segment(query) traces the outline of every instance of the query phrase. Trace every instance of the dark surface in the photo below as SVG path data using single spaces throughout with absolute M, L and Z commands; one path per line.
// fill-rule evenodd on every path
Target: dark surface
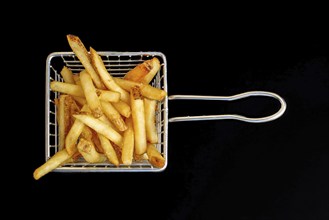
M 63 216 L 62 209 L 68 211 L 67 216 L 78 217 L 88 213 L 109 218 L 116 213 L 122 218 L 129 216 L 156 219 L 247 219 L 308 219 L 328 219 L 328 166 L 329 54 L 328 40 L 315 28 L 301 27 L 293 30 L 272 26 L 265 28 L 261 25 L 256 27 L 246 25 L 220 28 L 214 31 L 203 26 L 199 28 L 188 27 L 183 25 L 176 31 L 165 25 L 160 25 L 160 30 L 153 36 L 136 34 L 134 27 L 128 30 L 123 27 L 117 26 L 118 32 L 112 33 L 113 27 L 99 31 L 66 26 L 62 26 L 59 31 L 53 27 L 42 32 L 46 38 L 37 38 L 41 31 L 32 33 L 28 36 L 30 54 L 27 58 L 30 67 L 26 70 L 34 82 L 33 89 L 29 93 L 34 106 L 26 113 L 30 115 L 26 124 L 35 125 L 28 133 L 31 141 L 26 150 L 26 172 L 19 174 L 30 181 L 23 187 L 29 194 L 24 198 L 33 200 L 33 212 L 40 208 L 56 216 Z M 78 35 L 87 46 L 91 46 L 97 50 L 122 51 L 161 51 L 166 55 L 168 63 L 168 94 L 229 95 L 254 90 L 262 90 L 276 92 L 287 101 L 287 110 L 283 116 L 277 120 L 262 124 L 251 124 L 235 121 L 213 121 L 169 123 L 169 165 L 163 173 L 113 173 L 75 174 L 49 173 L 37 182 L 32 177 L 33 171 L 44 162 L 44 84 L 46 59 L 48 54 L 55 51 L 71 51 L 65 38 L 68 33 Z M 169 116 L 235 113 L 256 117 L 269 115 L 275 112 L 279 106 L 277 102 L 271 99 L 254 98 L 228 103 L 224 102 L 178 101 L 169 101 Z

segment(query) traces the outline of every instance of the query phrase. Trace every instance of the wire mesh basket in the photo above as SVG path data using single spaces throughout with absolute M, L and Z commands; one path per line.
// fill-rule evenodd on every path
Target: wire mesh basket
M 132 165 L 126 165 L 122 164 L 116 166 L 107 161 L 103 163 L 88 163 L 82 158 L 75 162 L 70 162 L 57 167 L 53 172 L 157 172 L 162 171 L 167 167 L 168 159 L 168 152 L 167 148 L 168 138 L 168 97 L 165 97 L 163 100 L 158 102 L 156 113 L 156 124 L 158 136 L 158 142 L 155 146 L 165 159 L 165 165 L 160 168 L 152 166 L 147 159 L 137 160 L 133 160 Z M 55 100 L 59 97 L 60 93 L 51 91 L 50 86 L 50 82 L 54 80 L 59 81 L 64 81 L 59 71 L 65 66 L 71 69 L 74 75 L 85 69 L 73 52 L 53 52 L 47 57 L 46 64 L 46 84 L 45 116 L 46 120 L 45 129 L 45 159 L 46 161 L 58 151 L 59 138 Z M 126 73 L 137 65 L 153 57 L 159 58 L 161 67 L 150 84 L 155 87 L 167 91 L 167 63 L 165 55 L 160 52 L 110 52 L 100 51 L 98 53 L 101 57 L 109 73 L 115 77 L 123 77 Z

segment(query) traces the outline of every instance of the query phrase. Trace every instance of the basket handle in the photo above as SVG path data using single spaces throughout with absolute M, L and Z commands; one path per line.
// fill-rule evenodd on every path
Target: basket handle
M 210 100 L 231 101 L 236 100 L 248 97 L 255 96 L 262 96 L 271 97 L 276 99 L 281 103 L 281 108 L 277 112 L 272 115 L 264 117 L 256 118 L 252 118 L 239 115 L 232 114 L 214 115 L 192 116 L 186 116 L 169 118 L 169 122 L 193 121 L 210 120 L 218 120 L 229 119 L 238 120 L 251 123 L 259 123 L 268 122 L 276 119 L 282 116 L 285 111 L 287 107 L 286 103 L 283 98 L 275 93 L 263 91 L 252 91 L 238 94 L 230 96 L 211 96 L 189 95 L 172 95 L 167 98 L 170 100 Z

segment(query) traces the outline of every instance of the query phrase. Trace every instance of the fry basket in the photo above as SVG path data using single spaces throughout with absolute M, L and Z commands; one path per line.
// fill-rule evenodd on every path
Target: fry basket
M 190 121 L 203 120 L 214 120 L 231 119 L 254 123 L 267 122 L 279 118 L 286 111 L 286 104 L 283 98 L 276 94 L 271 92 L 261 91 L 251 91 L 231 96 L 209 96 L 187 95 L 174 95 L 168 96 L 158 103 L 156 114 L 156 123 L 158 135 L 158 141 L 156 147 L 165 159 L 165 165 L 161 168 L 154 167 L 149 163 L 147 159 L 135 161 L 130 165 L 121 164 L 117 167 L 107 161 L 103 163 L 88 163 L 82 159 L 75 162 L 65 164 L 53 170 L 53 172 L 160 172 L 166 169 L 168 162 L 168 122 Z M 251 96 L 265 96 L 277 99 L 281 103 L 281 108 L 274 114 L 270 116 L 259 118 L 250 118 L 239 115 L 228 114 L 224 115 L 183 116 L 181 117 L 168 118 L 168 100 L 211 100 L 232 101 L 248 97 Z M 64 65 L 70 68 L 75 75 L 85 69 L 73 52 L 53 52 L 47 57 L 46 64 L 46 78 L 45 89 L 46 93 L 45 100 L 45 158 L 46 161 L 58 151 L 59 140 L 56 113 L 55 99 L 61 94 L 50 90 L 50 82 L 54 80 L 59 81 L 63 81 L 60 72 Z M 161 67 L 150 84 L 157 88 L 164 89 L 168 94 L 167 81 L 167 63 L 165 55 L 160 52 L 112 52 L 100 51 L 98 53 L 101 57 L 109 73 L 115 77 L 123 77 L 126 73 L 137 65 L 153 57 L 157 57 L 161 63 Z

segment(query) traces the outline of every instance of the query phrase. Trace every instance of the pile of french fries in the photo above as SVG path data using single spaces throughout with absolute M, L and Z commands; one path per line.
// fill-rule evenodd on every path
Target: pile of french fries
M 59 97 L 55 100 L 59 139 L 58 151 L 34 171 L 33 177 L 37 180 L 58 167 L 69 162 L 76 162 L 82 158 L 89 163 L 102 163 L 107 162 L 117 166 L 121 164 L 130 165 L 135 161 L 146 158 L 154 167 L 162 168 L 165 163 L 165 159 L 155 146 L 158 142 L 158 134 L 155 115 L 158 102 L 164 99 L 167 95 L 166 91 L 149 85 L 160 68 L 160 62 L 155 56 L 139 64 L 128 72 L 121 78 L 112 76 L 108 71 L 101 57 L 94 48 L 90 47 L 89 52 L 79 37 L 71 34 L 66 36 L 70 47 L 85 69 L 80 72 L 74 73 L 64 65 L 60 73 L 64 81 L 50 81 L 50 90 L 59 93 Z

